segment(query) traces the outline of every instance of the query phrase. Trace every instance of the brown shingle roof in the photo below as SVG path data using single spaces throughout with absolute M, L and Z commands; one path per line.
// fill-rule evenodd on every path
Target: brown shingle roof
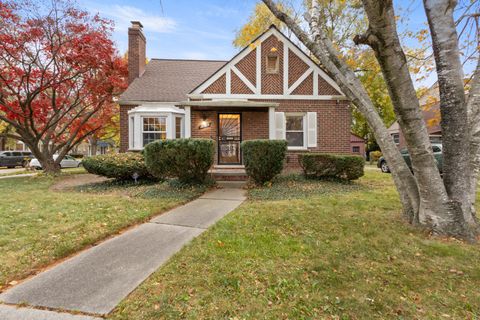
M 128 88 L 120 97 L 120 102 L 143 101 L 174 102 L 181 101 L 186 99 L 186 95 L 220 68 L 226 63 L 226 61 L 196 60 L 159 59 L 152 59 L 147 65 L 144 74 L 132 82 Z

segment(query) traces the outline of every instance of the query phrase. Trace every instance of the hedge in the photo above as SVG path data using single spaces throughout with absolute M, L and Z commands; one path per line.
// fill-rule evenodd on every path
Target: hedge
M 164 140 L 155 141 L 147 145 L 144 149 L 145 161 L 148 171 L 154 176 L 160 179 L 171 177 L 177 178 L 183 183 L 205 183 L 208 173 L 208 171 L 213 164 L 214 152 L 214 141 L 210 139 L 197 139 L 190 138 L 186 139 Z
M 283 140 L 262 140 L 250 140 L 242 142 L 241 146 L 243 153 L 243 159 L 247 175 L 257 184 L 263 184 L 271 180 L 282 171 L 287 148 L 287 141 Z
M 365 160 L 359 156 L 312 153 L 299 154 L 299 162 L 306 177 L 327 178 L 336 178 L 346 180 L 354 180 L 359 178 L 364 175 L 364 168 Z
M 145 165 L 143 154 L 128 152 L 130 153 L 109 154 L 93 156 L 83 159 L 82 164 L 85 169 L 90 173 L 120 180 L 132 180 L 135 173 L 138 175 L 138 178 L 145 178 L 149 179 L 152 178 Z

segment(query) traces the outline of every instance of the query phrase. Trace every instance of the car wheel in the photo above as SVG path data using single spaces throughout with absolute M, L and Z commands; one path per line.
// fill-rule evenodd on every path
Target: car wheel
M 384 161 L 382 162 L 380 167 L 382 172 L 385 173 L 389 173 L 390 171 L 388 166 L 386 162 Z
M 16 167 L 14 166 L 7 166 L 8 169 L 12 169 Z

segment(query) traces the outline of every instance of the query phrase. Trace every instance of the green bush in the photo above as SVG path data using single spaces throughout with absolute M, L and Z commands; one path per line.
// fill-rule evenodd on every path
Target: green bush
M 152 177 L 149 173 L 145 165 L 144 158 L 141 153 L 137 153 L 129 152 L 130 153 L 107 154 L 94 156 L 86 158 L 82 161 L 82 164 L 86 170 L 90 173 L 120 180 L 132 180 L 135 173 L 138 175 L 138 178 L 151 179 Z
M 271 180 L 282 171 L 287 148 L 287 142 L 284 140 L 250 140 L 242 142 L 241 146 L 243 153 L 243 159 L 245 166 L 246 172 L 253 181 L 258 184 L 263 184 Z
M 364 175 L 364 166 L 365 160 L 359 156 L 326 154 L 314 153 L 299 154 L 299 162 L 306 177 L 325 178 L 336 178 L 344 180 L 354 180 L 359 178 Z
M 382 155 L 381 151 L 371 151 L 369 154 L 369 158 L 370 164 L 377 163 L 380 158 Z
M 155 141 L 147 145 L 144 150 L 145 160 L 146 165 L 150 173 L 154 176 L 161 179 L 172 177 L 178 178 L 183 183 L 205 183 L 209 170 L 213 163 L 214 153 L 214 141 L 210 139 L 190 139 L 161 140 Z

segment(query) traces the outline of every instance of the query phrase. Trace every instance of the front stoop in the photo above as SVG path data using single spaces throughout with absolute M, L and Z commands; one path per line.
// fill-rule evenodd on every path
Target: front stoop
M 209 172 L 215 181 L 248 181 L 248 176 L 246 173 L 244 166 L 214 166 Z

